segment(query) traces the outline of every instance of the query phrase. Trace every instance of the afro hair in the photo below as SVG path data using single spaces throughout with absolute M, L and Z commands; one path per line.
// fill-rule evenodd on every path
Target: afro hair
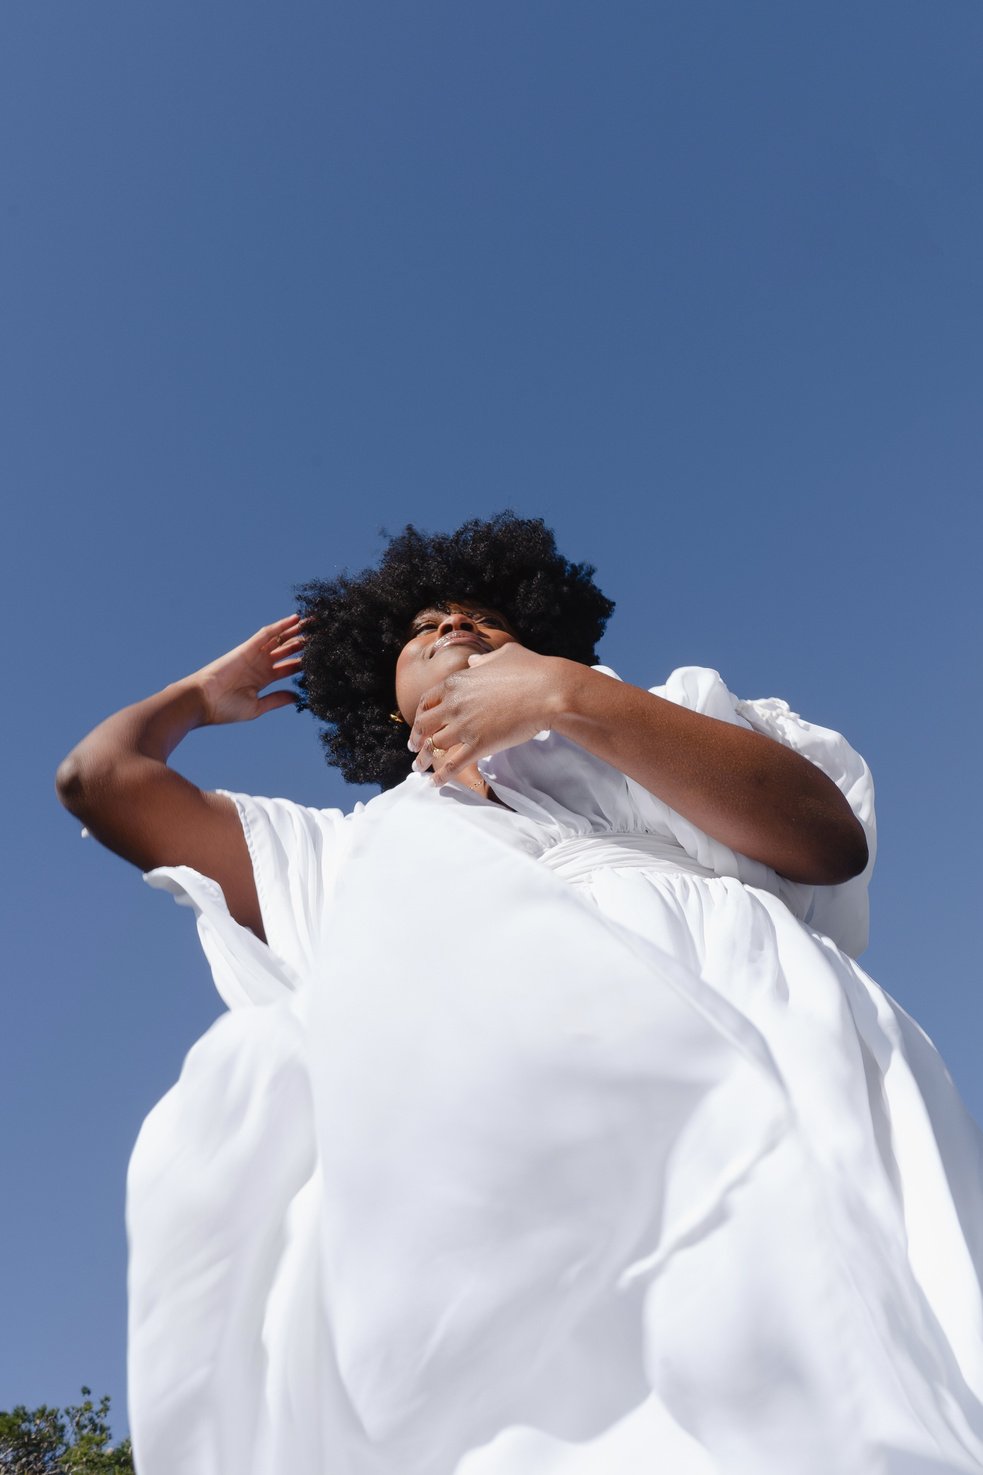
M 338 767 L 348 782 L 392 787 L 409 773 L 413 756 L 406 747 L 406 729 L 393 721 L 395 663 L 418 611 L 460 598 L 491 607 L 506 615 L 522 644 L 540 654 L 564 657 L 588 665 L 596 663 L 595 647 L 615 606 L 595 585 L 593 565 L 570 563 L 558 552 L 552 530 L 539 518 L 520 518 L 508 510 L 487 520 L 471 519 L 451 534 L 425 534 L 411 524 L 390 539 L 377 567 L 304 584 L 297 589 L 300 610 L 307 618 L 300 705 L 328 725 L 321 737 L 328 763 Z

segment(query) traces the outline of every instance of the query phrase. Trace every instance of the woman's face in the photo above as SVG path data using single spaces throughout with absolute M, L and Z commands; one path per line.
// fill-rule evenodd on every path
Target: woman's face
M 411 622 L 407 640 L 398 658 L 396 668 L 396 696 L 399 709 L 406 721 L 412 725 L 420 699 L 425 692 L 455 671 L 466 669 L 470 655 L 488 653 L 518 639 L 506 617 L 494 609 L 465 600 L 448 600 L 420 610 Z

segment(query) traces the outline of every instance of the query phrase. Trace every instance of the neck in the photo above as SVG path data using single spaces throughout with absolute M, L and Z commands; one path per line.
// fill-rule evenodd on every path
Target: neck
M 475 764 L 470 764 L 456 772 L 453 781 L 472 792 L 496 802 L 500 802 L 497 797 L 479 772 Z
M 454 776 L 454 781 L 465 787 L 477 792 L 486 792 L 488 787 L 486 782 L 478 770 L 476 764 L 472 763 L 460 769 Z

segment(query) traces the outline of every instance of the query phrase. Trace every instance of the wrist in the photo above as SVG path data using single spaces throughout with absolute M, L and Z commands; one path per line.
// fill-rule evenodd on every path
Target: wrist
M 547 685 L 547 726 L 562 733 L 566 721 L 577 718 L 582 709 L 585 681 L 590 679 L 591 673 L 590 668 L 578 662 L 565 658 L 553 657 Z
M 200 727 L 212 725 L 218 720 L 213 702 L 209 694 L 208 681 L 199 671 L 168 685 L 162 694 L 167 700 L 167 704 L 187 731 Z

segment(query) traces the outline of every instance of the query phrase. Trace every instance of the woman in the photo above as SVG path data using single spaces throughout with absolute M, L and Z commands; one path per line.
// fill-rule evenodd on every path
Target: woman
M 542 522 L 505 515 L 430 538 L 407 527 L 373 570 L 304 588 L 301 609 L 186 679 L 111 718 L 81 743 L 59 771 L 60 797 L 93 833 L 193 909 L 227 1013 L 190 1052 L 179 1082 L 145 1122 L 129 1181 L 131 1420 L 140 1475 L 634 1475 L 659 1469 L 678 1475 L 937 1475 L 983 1469 L 983 1216 L 979 1137 L 927 1039 L 852 961 L 864 945 L 873 819 L 869 771 L 841 736 L 802 721 L 778 701 L 737 702 L 714 671 L 686 667 L 647 693 L 594 666 L 594 646 L 612 609 L 583 566 L 562 559 Z M 198 789 L 166 765 L 191 727 L 251 718 L 295 700 L 270 683 L 302 672 L 306 706 L 325 721 L 328 762 L 385 792 L 351 814 Z

